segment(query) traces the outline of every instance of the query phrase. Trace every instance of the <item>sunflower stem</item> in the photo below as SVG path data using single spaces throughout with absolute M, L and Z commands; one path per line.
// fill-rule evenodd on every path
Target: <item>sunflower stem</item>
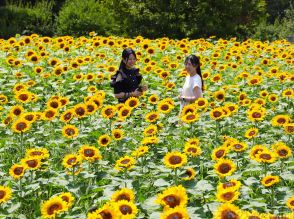
M 175 185 L 179 185 L 178 184 L 177 169 L 179 168 L 175 168 L 174 173 L 174 179 Z

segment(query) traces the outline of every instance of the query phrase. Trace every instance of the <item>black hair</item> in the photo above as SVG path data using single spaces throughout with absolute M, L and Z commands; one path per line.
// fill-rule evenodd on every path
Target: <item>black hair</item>
M 125 64 L 124 60 L 128 61 L 130 55 L 133 54 L 135 57 L 136 59 L 136 54 L 134 50 L 130 48 L 125 48 L 122 53 L 122 59 L 120 63 L 119 70 L 124 70 L 126 68 L 126 64 Z
M 202 91 L 204 91 L 204 84 L 201 71 L 200 66 L 200 57 L 197 57 L 196 55 L 190 54 L 192 55 L 187 56 L 185 60 L 185 62 L 186 64 L 189 60 L 194 67 L 196 67 L 197 65 L 196 71 L 199 76 L 200 76 L 202 83 Z

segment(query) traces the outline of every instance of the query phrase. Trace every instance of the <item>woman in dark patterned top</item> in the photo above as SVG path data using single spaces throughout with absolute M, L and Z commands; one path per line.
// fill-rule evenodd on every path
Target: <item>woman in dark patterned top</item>
M 142 86 L 140 84 L 142 80 L 142 76 L 139 72 L 139 68 L 134 68 L 134 66 L 136 62 L 136 56 L 135 51 L 129 48 L 127 48 L 123 50 L 122 55 L 122 59 L 118 70 L 115 75 L 112 76 L 111 79 L 112 80 L 111 85 L 114 89 L 114 94 L 116 99 L 117 98 L 120 103 L 124 103 L 129 97 L 138 97 L 142 95 L 144 91 L 148 90 L 146 85 Z

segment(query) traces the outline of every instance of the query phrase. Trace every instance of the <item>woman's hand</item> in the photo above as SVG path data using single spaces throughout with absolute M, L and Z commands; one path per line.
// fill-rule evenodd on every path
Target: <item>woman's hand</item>
M 139 91 L 138 88 L 133 92 L 132 91 L 132 96 L 137 97 L 141 96 L 142 94 L 143 93 Z
M 142 87 L 142 91 L 146 91 L 148 88 L 148 86 L 147 85 L 143 85 Z

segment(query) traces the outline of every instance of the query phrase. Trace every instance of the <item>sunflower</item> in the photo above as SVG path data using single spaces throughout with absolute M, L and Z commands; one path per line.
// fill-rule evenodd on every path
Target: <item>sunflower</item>
M 202 76 L 203 80 L 206 80 L 210 77 L 211 73 L 207 71 L 206 71 L 202 73 Z
M 257 136 L 259 130 L 256 128 L 252 128 L 248 129 L 245 133 L 245 137 L 249 139 L 251 139 Z
M 223 203 L 214 213 L 214 219 L 229 219 L 227 218 L 234 219 L 241 219 L 241 215 L 242 213 L 240 209 L 236 206 L 232 204 L 228 203 Z
M 85 145 L 81 146 L 78 153 L 80 154 L 83 160 L 86 160 L 91 162 L 99 160 L 103 159 L 102 158 L 102 157 L 99 150 L 96 147 L 88 145 Z
M 288 207 L 289 208 L 293 211 L 294 211 L 294 196 L 290 197 L 288 200 L 287 198 L 286 204 Z
M 246 143 L 242 142 L 235 142 L 237 143 L 233 143 L 230 147 L 231 150 L 232 148 L 232 150 L 237 152 L 241 152 L 247 149 L 248 145 Z
M 273 163 L 275 162 L 277 158 L 276 154 L 268 150 L 269 151 L 263 151 L 258 153 L 256 157 L 256 161 L 264 163 Z
M 184 172 L 182 179 L 182 180 L 187 181 L 191 180 L 195 178 L 196 174 L 195 170 L 192 168 L 187 168 Z
M 233 161 L 232 161 L 228 159 L 224 159 L 222 158 L 218 160 L 218 161 L 214 166 L 215 172 L 221 177 L 229 176 L 230 175 L 236 170 L 236 166 Z
M 20 105 L 13 105 L 15 106 L 11 107 L 10 112 L 11 115 L 15 116 L 19 116 L 25 111 L 23 107 Z
M 223 118 L 224 117 L 224 113 L 223 112 L 222 107 L 217 107 L 215 108 L 210 111 L 210 115 L 211 119 L 215 120 L 219 120 Z
M 168 113 L 173 109 L 173 106 L 167 102 L 163 101 L 162 100 L 159 104 L 158 102 L 157 108 L 158 106 L 158 111 L 161 113 L 167 114 Z
M 289 115 L 277 115 L 273 117 L 271 121 L 272 126 L 282 126 L 291 122 L 291 119 Z
M 67 123 L 71 121 L 74 115 L 74 111 L 73 109 L 69 109 L 65 111 L 61 114 L 60 119 L 60 121 Z
M 12 130 L 15 132 L 19 133 L 23 133 L 29 130 L 31 126 L 31 123 L 24 119 L 21 118 L 13 122 L 12 126 Z
M 279 176 L 268 175 L 264 177 L 263 177 L 261 181 L 262 185 L 266 187 L 270 187 L 278 183 L 279 183 L 280 179 Z
M 289 89 L 285 89 L 282 93 L 283 98 L 284 97 L 293 98 L 294 96 L 294 90 L 290 88 L 287 88 Z
M 247 116 L 249 120 L 253 122 L 262 121 L 264 119 L 266 112 L 265 110 L 261 109 L 255 109 L 247 111 Z
M 149 151 L 149 147 L 147 146 L 139 146 L 136 150 L 132 152 L 132 156 L 136 157 L 140 157 L 147 153 Z
M 214 92 L 214 98 L 218 101 L 224 101 L 225 99 L 225 91 L 224 90 L 221 90 Z
M 98 96 L 100 97 L 96 96 L 91 96 L 93 97 L 89 97 L 91 98 L 87 101 L 92 101 L 96 104 L 97 108 L 98 109 L 102 107 L 103 101 L 102 97 Z
M 120 218 L 120 216 L 117 208 L 116 207 L 116 203 L 107 203 L 102 206 L 102 207 L 98 209 L 93 212 L 90 212 L 87 216 L 88 219 L 106 219 L 104 218 L 111 219 L 115 219 Z
M 122 157 L 118 160 L 117 160 L 114 168 L 119 171 L 121 171 L 125 169 L 128 169 L 129 170 L 133 168 L 136 162 L 136 161 L 133 157 L 127 156 L 123 156 L 125 157 Z
M 104 106 L 101 110 L 102 116 L 104 118 L 108 118 L 108 119 L 112 118 L 115 114 L 116 110 L 115 106 L 108 105 Z
M 157 195 L 156 203 L 157 203 L 168 209 L 171 208 L 180 207 L 184 207 L 186 206 L 188 201 L 188 197 L 186 191 L 186 189 L 181 185 L 177 186 L 170 187 L 166 189 L 161 193 Z
M 213 75 L 214 76 L 210 79 L 211 81 L 211 82 L 215 83 L 221 81 L 222 79 L 222 78 L 221 74 L 217 74 Z M 209 76 L 204 79 L 206 80 Z
M 140 102 L 138 98 L 136 97 L 131 97 L 127 99 L 125 103 L 125 105 L 133 109 L 134 108 L 138 107 L 140 104 Z
M 71 168 L 75 167 L 81 163 L 82 159 L 81 155 L 79 154 L 68 154 L 63 158 L 62 163 L 62 165 L 66 168 L 68 169 Z
M 222 146 L 220 147 L 214 148 L 211 154 L 211 158 L 214 160 L 218 160 L 225 157 L 227 153 L 228 149 L 227 147 Z
M 81 73 L 74 75 L 73 78 L 75 81 L 79 81 L 83 80 L 84 76 L 82 73 Z
M 125 119 L 130 116 L 133 108 L 130 107 L 126 105 L 125 105 L 123 106 L 122 106 L 118 112 L 118 116 L 119 118 L 124 120 Z
M 27 149 L 26 152 L 25 157 L 29 157 L 36 158 L 40 159 L 40 160 L 49 158 L 49 153 L 47 149 L 45 148 L 29 148 L 31 149 Z
M 268 151 L 268 148 L 262 145 L 256 145 L 252 147 L 250 151 L 250 159 L 255 160 L 256 162 L 257 158 L 257 157 L 259 153 Z
M 113 129 L 112 132 L 112 137 L 116 140 L 120 140 L 124 137 L 124 133 L 123 130 L 117 129 Z
M 238 105 L 233 103 L 226 103 L 224 107 L 230 111 L 232 113 L 234 113 L 238 111 Z
M 234 179 L 229 180 L 228 182 L 220 183 L 218 184 L 217 189 L 219 191 L 229 189 L 234 190 L 238 190 L 241 186 L 241 182 Z
M 75 197 L 69 192 L 63 192 L 59 195 L 57 196 L 59 197 L 64 201 L 67 203 L 67 207 L 70 208 L 72 206 L 75 199 Z
M 28 169 L 36 170 L 40 168 L 42 164 L 41 160 L 37 157 L 28 157 L 21 159 L 21 163 L 26 166 L 27 166 L 27 170 Z
M 174 208 L 171 208 L 165 211 L 160 215 L 160 219 L 190 219 L 190 217 L 186 208 L 178 206 Z
M 58 115 L 58 111 L 57 110 L 53 108 L 48 108 L 50 109 L 45 109 L 45 110 L 42 115 L 42 119 L 47 121 L 51 121 Z
M 103 147 L 105 147 L 110 144 L 111 140 L 110 136 L 106 134 L 102 135 L 98 138 L 98 144 Z
M 182 152 L 168 152 L 164 157 L 164 163 L 166 167 L 174 169 L 180 167 L 181 167 L 187 163 L 187 157 L 186 155 L 181 153 Z
M 113 202 L 117 202 L 123 200 L 125 200 L 129 202 L 134 202 L 135 198 L 134 190 L 126 188 L 124 188 L 119 190 L 114 193 L 113 194 L 111 198 L 112 203 Z
M 4 105 L 4 104 L 8 103 L 8 99 L 7 96 L 6 96 L 2 94 L 0 94 L 0 105 Z
M 268 215 L 269 214 L 262 213 L 258 213 L 258 212 L 254 210 L 251 212 L 247 211 L 243 211 L 243 215 L 244 219 L 270 219 Z
M 121 200 L 117 202 L 116 207 L 118 210 L 119 213 L 120 211 L 121 217 L 119 218 L 124 219 L 132 219 L 136 218 L 136 216 L 138 212 L 138 210 L 135 204 L 131 202 L 125 200 Z
M 148 122 L 152 123 L 158 120 L 160 116 L 160 114 L 158 112 L 154 111 L 150 112 L 145 115 L 145 120 Z
M 294 123 L 290 123 L 283 125 L 284 129 L 284 130 L 286 133 L 287 134 L 293 134 L 294 132 Z
M 10 176 L 14 178 L 15 179 L 20 179 L 24 174 L 27 168 L 27 166 L 22 164 L 14 164 L 9 170 L 9 172 Z
M 10 187 L 4 186 L 0 186 L 0 204 L 4 203 L 11 199 L 12 193 L 12 191 Z
M 273 147 L 275 152 L 278 157 L 282 159 L 288 158 L 288 157 L 292 156 L 292 152 L 290 147 L 289 147 L 283 143 L 278 143 L 274 146 Z
M 199 114 L 197 113 L 187 113 L 187 114 L 182 116 L 181 119 L 182 121 L 188 124 L 189 124 L 191 123 L 199 120 Z
M 68 208 L 67 204 L 61 197 L 57 196 L 52 198 L 51 198 L 43 203 L 41 206 L 41 213 L 43 218 L 47 218 L 49 219 L 54 218 L 60 213 L 68 210 Z
M 65 125 L 62 129 L 62 133 L 64 137 L 69 138 L 73 138 L 78 136 L 79 132 L 77 128 L 75 126 L 67 124 L 68 125 Z
M 31 101 L 31 99 L 32 93 L 27 91 L 21 91 L 15 94 L 15 99 L 19 102 L 23 103 L 27 103 Z
M 184 151 L 184 153 L 190 156 L 194 157 L 199 156 L 202 152 L 201 148 L 198 146 L 197 145 L 185 144 Z
M 226 202 L 230 203 L 238 199 L 238 198 L 240 194 L 240 192 L 234 189 L 229 188 L 224 190 L 219 190 L 216 195 L 217 200 L 220 202 Z
M 76 105 L 75 105 L 73 109 L 73 110 L 75 114 L 79 119 L 83 118 L 87 116 L 87 109 L 85 104 L 81 103 Z
M 56 109 L 58 109 L 61 105 L 60 101 L 58 100 L 60 99 L 51 99 L 46 103 L 48 104 L 46 104 L 49 109 L 51 108 Z
M 202 97 L 198 98 L 195 102 L 195 106 L 196 104 L 197 108 L 203 109 L 207 107 L 208 105 L 208 100 L 204 98 L 200 98 Z
M 278 95 L 274 94 L 269 94 L 268 99 L 271 103 L 273 103 L 277 102 L 279 98 L 278 99 Z
M 158 131 L 157 126 L 155 125 L 150 125 L 144 129 L 144 136 L 149 136 L 156 135 Z

